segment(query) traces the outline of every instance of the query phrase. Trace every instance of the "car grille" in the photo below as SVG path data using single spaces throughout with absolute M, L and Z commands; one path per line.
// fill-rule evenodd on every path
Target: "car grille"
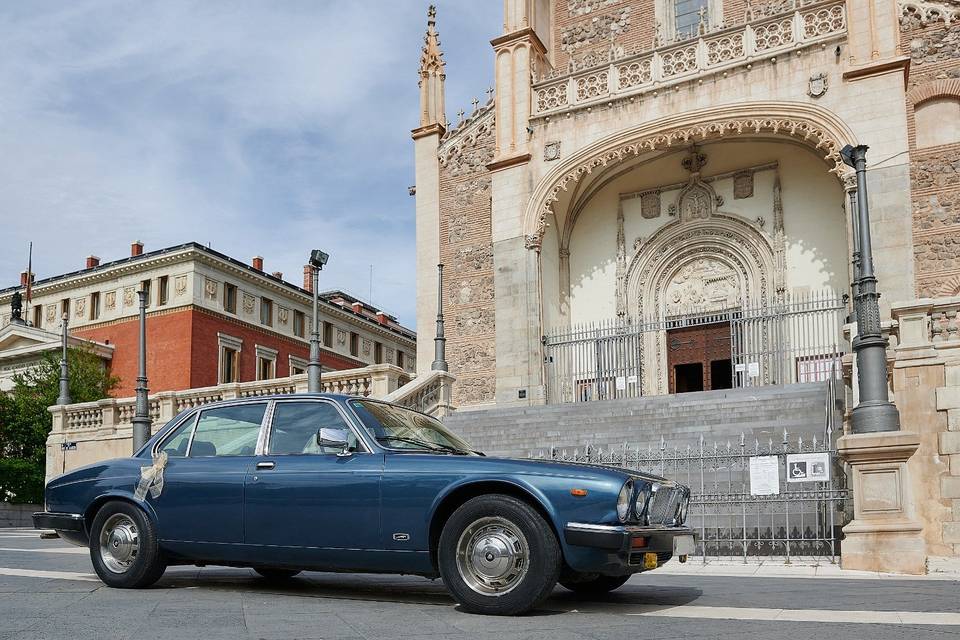
M 648 511 L 648 524 L 656 524 L 673 525 L 679 504 L 683 496 L 682 489 L 665 486 L 660 486 L 650 499 L 650 505 Z

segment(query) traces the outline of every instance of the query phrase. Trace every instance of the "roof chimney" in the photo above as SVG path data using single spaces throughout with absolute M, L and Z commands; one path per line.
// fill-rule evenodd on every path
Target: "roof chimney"
M 276 278 L 280 280 L 283 280 L 283 273 L 279 271 L 274 271 L 271 275 Z
M 28 282 L 28 272 L 23 270 L 20 274 L 20 286 L 24 287 L 27 286 Z
M 144 244 L 139 240 L 131 243 L 131 254 L 130 252 L 131 257 L 139 256 L 143 254 Z
M 260 256 L 254 256 L 252 259 L 251 264 L 253 268 L 259 271 L 263 271 L 263 258 Z
M 100 266 L 100 258 L 94 255 L 91 255 L 86 258 L 86 269 L 91 269 Z
M 354 313 L 361 314 L 363 310 L 363 305 L 362 303 L 358 301 L 359 302 L 353 302 L 351 306 Z
M 376 315 L 377 322 L 382 325 L 386 326 L 390 323 L 387 316 L 383 311 L 378 311 Z
M 303 266 L 303 289 L 304 289 L 311 293 L 313 292 L 312 274 L 313 268 L 310 264 Z

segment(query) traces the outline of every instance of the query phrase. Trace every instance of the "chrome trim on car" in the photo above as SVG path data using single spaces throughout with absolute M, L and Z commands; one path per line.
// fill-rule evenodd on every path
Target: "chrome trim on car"
M 566 528 L 579 531 L 607 533 L 618 533 L 633 534 L 638 533 L 675 532 L 685 532 L 690 530 L 685 527 L 679 527 L 663 525 L 611 525 L 571 522 L 566 524 Z

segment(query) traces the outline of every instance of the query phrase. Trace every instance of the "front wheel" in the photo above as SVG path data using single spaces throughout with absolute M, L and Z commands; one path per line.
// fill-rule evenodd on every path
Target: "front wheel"
M 154 525 L 142 510 L 129 502 L 113 501 L 105 504 L 98 512 L 91 527 L 89 540 L 91 559 L 96 573 L 106 585 L 117 588 L 143 588 L 151 585 L 163 575 L 166 567 L 159 549 Z
M 440 573 L 447 588 L 463 609 L 470 612 L 495 615 L 511 615 L 521 613 L 535 607 L 549 595 L 556 584 L 562 562 L 560 548 L 553 530 L 544 518 L 527 503 L 507 495 L 489 495 L 475 497 L 462 505 L 450 516 L 441 533 L 438 552 Z
M 574 574 L 570 577 L 561 578 L 560 583 L 563 587 L 578 594 L 587 595 L 601 595 L 617 589 L 628 581 L 631 576 L 605 576 L 601 575 L 583 576 Z

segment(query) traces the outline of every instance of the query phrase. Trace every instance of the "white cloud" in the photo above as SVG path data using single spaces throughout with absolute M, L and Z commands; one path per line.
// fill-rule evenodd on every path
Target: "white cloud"
M 367 296 L 369 263 L 375 264 L 374 300 L 413 324 L 414 260 L 413 200 L 405 192 L 413 177 L 409 131 L 417 121 L 416 67 L 425 23 L 425 2 L 385 0 L 381 2 L 113 2 L 7 3 L 0 6 L 0 217 L 5 250 L 0 255 L 0 278 L 11 285 L 25 265 L 27 240 L 33 240 L 38 277 L 74 270 L 90 252 L 108 260 L 125 256 L 129 242 L 141 238 L 150 250 L 195 239 L 240 259 L 263 254 L 268 271 L 283 270 L 290 281 L 299 282 L 302 262 L 312 245 L 327 249 L 332 256 L 323 284 Z M 438 20 L 448 61 L 448 104 L 452 111 L 482 92 L 492 75 L 489 39 L 497 34 L 502 8 L 498 2 L 441 1 Z

